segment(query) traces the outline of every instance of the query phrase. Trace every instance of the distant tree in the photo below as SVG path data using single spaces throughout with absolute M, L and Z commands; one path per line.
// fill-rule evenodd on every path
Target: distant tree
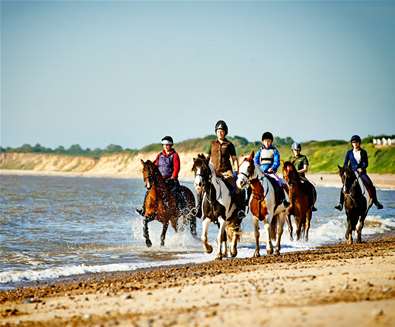
M 72 145 L 71 145 L 67 151 L 68 154 L 77 154 L 79 155 L 83 153 L 83 150 L 79 144 L 74 144 Z
M 123 150 L 123 148 L 121 146 L 113 144 L 111 144 L 107 146 L 105 150 L 107 152 L 112 152 L 110 153 L 118 152 L 122 152 Z
M 31 145 L 29 144 L 23 144 L 22 146 L 16 149 L 18 152 L 22 152 L 27 153 L 33 152 L 33 149 Z
M 37 144 L 32 147 L 32 152 L 38 153 L 45 152 L 45 147 L 41 146 L 39 143 L 35 143 Z

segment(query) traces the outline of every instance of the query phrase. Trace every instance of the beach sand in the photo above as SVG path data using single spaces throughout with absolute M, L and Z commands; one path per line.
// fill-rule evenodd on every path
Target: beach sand
M 251 259 L 229 259 L 194 265 L 163 268 L 132 272 L 106 273 L 73 278 L 56 283 L 0 292 L 0 325 L 41 326 L 204 326 L 395 326 L 395 233 L 390 233 L 385 236 L 377 237 L 360 244 L 349 245 L 343 244 L 322 247 L 314 250 L 289 253 L 278 256 L 267 256 Z

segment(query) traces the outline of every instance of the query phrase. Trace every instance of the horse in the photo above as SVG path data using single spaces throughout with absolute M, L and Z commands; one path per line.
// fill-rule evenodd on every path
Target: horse
M 249 202 L 249 206 L 253 219 L 254 231 L 256 246 L 253 257 L 260 257 L 260 252 L 259 239 L 260 235 L 259 230 L 259 221 L 264 222 L 264 227 L 267 233 L 266 246 L 267 254 L 273 254 L 273 249 L 272 240 L 276 241 L 275 255 L 279 255 L 281 247 L 281 240 L 284 224 L 287 219 L 287 213 L 283 202 L 276 199 L 274 186 L 267 176 L 260 171 L 254 164 L 254 151 L 252 151 L 249 157 L 245 158 L 239 167 L 239 172 L 237 178 L 236 184 L 239 189 L 244 189 L 251 185 L 252 193 Z
M 286 161 L 283 165 L 283 176 L 287 183 L 289 188 L 291 206 L 287 209 L 289 215 L 293 215 L 295 218 L 297 228 L 296 229 L 297 241 L 304 235 L 305 241 L 308 241 L 308 236 L 312 215 L 312 209 L 316 201 L 316 192 L 314 186 L 308 181 L 301 178 L 292 162 Z
M 161 236 L 161 246 L 164 246 L 165 238 L 169 223 L 177 233 L 178 227 L 178 221 L 180 217 L 184 217 L 184 223 L 189 221 L 191 234 L 196 237 L 196 218 L 193 214 L 195 206 L 195 199 L 191 190 L 183 185 L 180 185 L 180 190 L 181 196 L 183 196 L 187 205 L 188 214 L 184 215 L 184 210 L 178 208 L 177 203 L 177 195 L 172 192 L 167 185 L 158 168 L 154 163 L 149 160 L 145 161 L 141 160 L 143 178 L 147 191 L 147 195 L 145 199 L 144 206 L 145 210 L 144 215 L 144 221 L 143 232 L 147 247 L 151 247 L 152 243 L 149 237 L 148 223 L 154 220 L 157 220 L 163 224 Z
M 357 243 L 361 243 L 362 239 L 361 235 L 365 219 L 370 208 L 372 206 L 373 202 L 357 174 L 349 167 L 342 167 L 338 166 L 339 174 L 342 181 L 342 192 L 344 196 L 344 205 L 347 218 L 347 227 L 345 237 L 349 244 L 353 243 L 352 233 L 356 230 L 357 236 Z
M 222 178 L 216 176 L 214 168 L 207 158 L 203 154 L 199 154 L 198 157 L 193 159 L 194 163 L 192 169 L 195 175 L 194 184 L 197 194 L 201 197 L 202 227 L 202 234 L 201 238 L 205 252 L 210 254 L 213 250 L 212 246 L 208 243 L 208 239 L 207 235 L 210 222 L 217 223 L 219 227 L 217 238 L 217 250 L 216 259 L 221 260 L 223 256 L 227 256 L 227 247 L 226 240 L 230 240 L 231 244 L 230 251 L 233 258 L 237 255 L 237 243 L 239 239 L 240 225 L 241 222 L 237 216 L 236 204 L 232 202 L 232 198 L 229 190 Z M 222 253 L 222 245 L 224 245 L 224 250 Z

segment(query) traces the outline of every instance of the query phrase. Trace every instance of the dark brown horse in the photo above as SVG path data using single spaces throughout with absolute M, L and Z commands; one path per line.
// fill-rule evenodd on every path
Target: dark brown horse
M 357 243 L 361 243 L 362 239 L 361 234 L 365 219 L 369 210 L 372 205 L 372 200 L 368 201 L 365 197 L 357 176 L 353 170 L 349 167 L 345 167 L 345 168 L 338 166 L 339 172 L 342 182 L 342 191 L 344 195 L 344 205 L 347 218 L 347 231 L 346 229 L 345 237 L 349 244 L 353 243 L 352 233 L 356 230 L 357 236 Z
M 296 225 L 296 230 L 297 240 L 304 235 L 305 240 L 308 241 L 308 236 L 312 215 L 312 209 L 316 200 L 316 194 L 314 186 L 307 180 L 302 179 L 291 161 L 286 161 L 283 165 L 283 176 L 287 183 L 289 188 L 289 199 L 291 204 L 287 212 L 295 217 Z
M 155 164 L 149 160 L 145 161 L 141 160 L 143 168 L 142 171 L 143 177 L 147 191 L 147 195 L 145 199 L 144 208 L 144 225 L 143 230 L 146 241 L 146 246 L 151 247 L 152 243 L 149 237 L 148 224 L 150 221 L 157 220 L 163 224 L 161 236 L 161 246 L 163 246 L 167 229 L 170 221 L 170 224 L 177 233 L 178 227 L 178 221 L 180 217 L 184 217 L 183 223 L 189 222 L 192 236 L 196 236 L 196 218 L 193 214 L 195 206 L 195 199 L 193 193 L 186 187 L 181 185 L 180 190 L 181 196 L 183 196 L 187 205 L 187 215 L 177 207 L 177 201 L 176 194 L 172 192 L 166 184 L 160 172 Z

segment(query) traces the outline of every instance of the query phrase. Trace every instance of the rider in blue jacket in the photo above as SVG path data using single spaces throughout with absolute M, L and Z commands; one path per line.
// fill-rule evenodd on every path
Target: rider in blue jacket
M 254 163 L 263 173 L 267 174 L 276 180 L 280 187 L 284 189 L 288 195 L 289 191 L 286 184 L 276 173 L 280 165 L 280 154 L 276 147 L 272 144 L 274 139 L 273 134 L 269 132 L 265 132 L 262 136 L 262 146 L 257 152 L 254 158 Z M 290 204 L 284 199 L 283 202 L 286 207 Z
M 351 139 L 352 148 L 346 154 L 343 167 L 349 166 L 361 179 L 374 203 L 378 209 L 382 209 L 383 205 L 378 201 L 375 187 L 374 187 L 373 183 L 367 174 L 366 170 L 368 166 L 368 156 L 366 151 L 361 148 L 361 138 L 357 135 L 353 135 Z M 334 207 L 340 211 L 343 209 L 344 197 L 343 191 L 341 191 L 339 204 Z

